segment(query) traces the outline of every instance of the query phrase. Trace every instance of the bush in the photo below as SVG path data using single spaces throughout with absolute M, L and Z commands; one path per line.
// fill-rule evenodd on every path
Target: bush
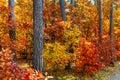
M 35 79 L 43 80 L 43 76 L 41 72 L 39 71 L 35 71 L 34 69 L 30 68 L 28 68 L 26 69 L 19 66 L 14 62 L 13 61 L 13 57 L 12 59 L 13 54 L 8 48 L 7 49 L 3 49 L 0 53 L 0 79 L 5 80 L 10 80 L 8 79 L 15 80 L 37 80 Z
M 81 72 L 86 73 L 84 72 L 88 73 L 91 73 L 100 69 L 103 65 L 100 60 L 99 52 L 98 49 L 94 43 L 90 42 L 89 42 L 84 39 L 85 40 L 83 40 L 76 46 L 75 53 L 74 52 L 75 57 L 74 61 L 75 65 L 74 70 L 77 72 Z
M 67 54 L 66 50 L 65 52 L 66 48 L 64 46 L 59 44 L 60 43 L 54 42 L 56 43 L 46 43 L 44 49 L 44 55 L 45 63 L 46 67 L 50 69 L 51 68 L 57 69 L 60 68 L 58 69 L 63 68 L 69 63 L 70 58 L 70 54 Z

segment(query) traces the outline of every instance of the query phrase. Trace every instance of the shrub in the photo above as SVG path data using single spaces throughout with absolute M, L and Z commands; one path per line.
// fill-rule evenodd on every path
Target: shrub
M 44 54 L 45 64 L 47 68 L 52 68 L 57 69 L 61 67 L 62 68 L 66 66 L 69 62 L 70 58 L 70 54 L 67 54 L 66 50 L 65 52 L 66 48 L 64 46 L 59 44 L 60 43 L 54 42 L 56 43 L 45 43 L 44 52 Z
M 16 79 L 23 80 L 37 80 L 35 79 L 43 80 L 43 76 L 41 72 L 39 71 L 35 71 L 34 69 L 30 68 L 26 68 L 26 69 L 19 66 L 14 62 L 13 61 L 13 57 L 12 59 L 13 54 L 8 48 L 7 49 L 3 49 L 0 53 L 0 79 L 5 80 L 10 80 L 8 79 L 13 80 L 18 80 Z
M 75 53 L 74 52 L 75 57 L 74 61 L 75 65 L 74 70 L 77 72 L 81 72 L 86 73 L 84 72 L 91 73 L 98 70 L 102 67 L 102 64 L 100 60 L 99 53 L 98 49 L 94 43 L 90 42 L 89 42 L 84 39 L 83 41 L 82 41 L 76 46 Z

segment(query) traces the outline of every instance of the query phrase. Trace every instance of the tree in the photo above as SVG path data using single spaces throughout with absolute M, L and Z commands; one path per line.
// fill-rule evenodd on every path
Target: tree
M 114 51 L 113 48 L 114 50 L 113 43 L 113 1 L 111 4 L 110 17 L 110 46 L 111 50 L 110 48 L 111 52 L 111 61 L 113 65 L 114 63 L 114 53 L 113 55 Z
M 60 6 L 62 18 L 63 21 L 66 21 L 66 17 L 64 4 L 64 0 L 60 0 Z
M 10 27 L 9 34 L 10 38 L 12 42 L 16 39 L 16 30 L 14 24 L 15 26 L 14 15 L 14 0 L 8 0 L 10 13 L 9 16 Z M 16 54 L 14 54 L 14 56 L 13 60 L 16 61 Z M 15 49 L 13 48 L 10 49 L 15 53 Z
M 100 41 L 101 43 L 102 33 L 102 9 L 101 0 L 99 0 L 98 8 L 99 12 L 99 33 Z
M 43 8 L 42 3 L 43 5 L 42 0 L 33 0 L 33 22 L 34 30 L 33 37 L 34 41 L 33 50 L 33 65 L 34 69 L 38 70 L 43 71 L 43 36 L 42 31 L 43 23 L 42 8 L 42 6 Z
M 42 8 L 44 5 L 44 0 L 42 0 Z
M 70 4 L 74 5 L 74 0 L 71 0 L 70 3 Z

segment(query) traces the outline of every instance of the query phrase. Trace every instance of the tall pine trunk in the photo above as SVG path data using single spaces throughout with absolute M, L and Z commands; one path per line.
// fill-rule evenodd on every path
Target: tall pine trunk
M 64 0 L 59 0 L 60 4 L 61 14 L 63 22 L 64 21 L 66 21 L 66 16 L 64 4 Z
M 103 35 L 102 30 L 102 4 L 101 0 L 99 0 L 98 3 L 99 16 L 99 39 L 101 43 L 102 41 L 102 33 Z
M 113 1 L 110 6 L 111 6 L 110 13 L 110 45 L 111 57 L 111 64 L 114 64 L 114 48 L 113 35 Z
M 74 0 L 71 0 L 70 3 L 71 4 L 74 6 Z
M 33 65 L 34 69 L 39 70 L 43 72 L 43 36 L 42 32 L 43 22 L 43 16 L 42 11 L 43 3 L 42 2 L 44 1 L 40 0 L 33 0 L 33 18 L 34 32 L 33 38 L 34 38 L 33 53 Z
M 8 27 L 10 27 L 9 34 L 12 44 L 16 38 L 16 31 L 15 27 L 14 14 L 14 0 L 8 0 L 8 2 L 9 6 L 8 4 L 10 12 L 9 17 L 10 26 Z M 11 50 L 15 53 L 13 59 L 15 62 L 17 60 L 15 50 L 13 46 L 12 45 Z
M 44 5 L 44 0 L 42 0 L 42 8 Z

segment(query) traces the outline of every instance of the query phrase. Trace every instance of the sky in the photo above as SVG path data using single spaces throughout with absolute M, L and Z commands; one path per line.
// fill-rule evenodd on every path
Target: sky
M 94 0 L 91 0 L 92 3 L 94 3 Z

